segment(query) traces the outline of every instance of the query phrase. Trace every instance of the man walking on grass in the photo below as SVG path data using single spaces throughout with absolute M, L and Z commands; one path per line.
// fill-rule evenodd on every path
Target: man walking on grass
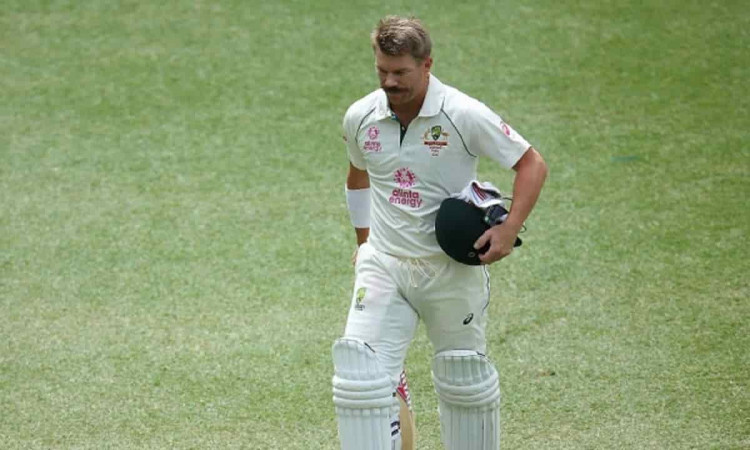
M 487 266 L 511 254 L 517 235 L 536 202 L 546 177 L 547 167 L 542 157 L 528 142 L 484 104 L 443 83 L 432 74 L 431 39 L 419 20 L 390 16 L 381 20 L 371 35 L 380 88 L 352 104 L 345 114 L 343 124 L 350 165 L 346 183 L 347 203 L 359 246 L 355 264 L 355 285 L 344 335 L 333 344 L 335 404 L 342 450 L 401 450 L 402 436 L 397 389 L 408 347 L 422 318 L 435 352 L 432 363 L 433 380 L 439 400 L 443 444 L 449 450 L 494 450 L 500 447 L 499 415 L 500 395 L 497 370 L 486 356 L 485 332 L 490 288 Z M 465 188 L 477 175 L 478 158 L 488 158 L 515 172 L 512 207 L 505 221 L 488 229 L 475 243 L 475 248 L 490 247 L 479 256 L 482 266 L 465 265 L 450 259 L 436 242 L 435 217 L 442 201 Z

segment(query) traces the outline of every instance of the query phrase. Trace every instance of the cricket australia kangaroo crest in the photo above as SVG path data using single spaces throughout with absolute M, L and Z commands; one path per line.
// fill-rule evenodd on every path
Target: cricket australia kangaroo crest
M 422 138 L 425 146 L 428 147 L 432 156 L 439 156 L 441 149 L 448 145 L 448 139 L 449 133 L 443 130 L 442 125 L 433 125 L 424 134 Z

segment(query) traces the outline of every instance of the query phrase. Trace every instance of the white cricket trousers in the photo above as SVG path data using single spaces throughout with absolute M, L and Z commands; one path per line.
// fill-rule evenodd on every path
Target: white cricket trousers
M 451 350 L 471 350 L 486 354 L 485 331 L 489 301 L 490 282 L 486 266 L 469 266 L 454 261 L 445 255 L 418 259 L 407 259 L 395 257 L 374 249 L 368 242 L 359 247 L 355 268 L 355 284 L 344 336 L 363 340 L 374 350 L 382 367 L 397 385 L 409 345 L 415 335 L 420 317 L 424 323 L 428 337 L 433 345 L 435 353 Z

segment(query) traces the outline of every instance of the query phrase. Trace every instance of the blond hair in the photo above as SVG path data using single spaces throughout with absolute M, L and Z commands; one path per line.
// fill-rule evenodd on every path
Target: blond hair
M 408 18 L 396 16 L 387 16 L 380 20 L 377 26 L 371 33 L 371 42 L 374 50 L 378 49 L 383 53 L 392 56 L 399 56 L 405 54 L 409 54 L 417 60 L 423 60 L 430 56 L 432 44 L 429 34 L 420 21 L 414 17 Z

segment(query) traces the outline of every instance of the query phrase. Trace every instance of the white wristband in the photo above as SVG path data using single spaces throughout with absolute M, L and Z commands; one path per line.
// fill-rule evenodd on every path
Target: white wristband
M 371 203 L 370 196 L 370 188 L 351 190 L 345 186 L 346 200 L 352 225 L 356 228 L 370 228 L 370 207 Z

